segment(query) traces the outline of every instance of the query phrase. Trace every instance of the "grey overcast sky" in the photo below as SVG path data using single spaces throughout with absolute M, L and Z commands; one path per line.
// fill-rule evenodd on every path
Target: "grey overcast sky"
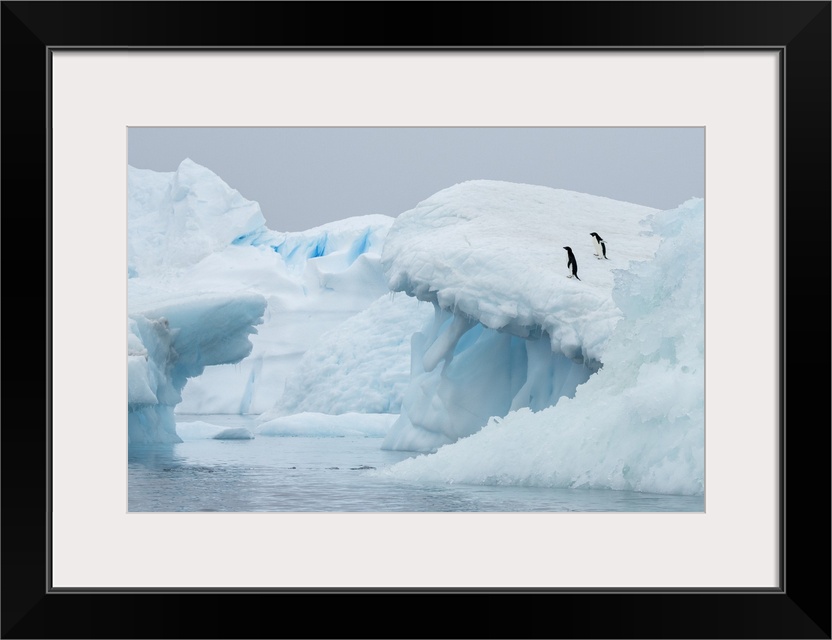
M 432 128 L 330 128 L 153 128 L 133 127 L 128 130 L 128 163 L 136 168 L 173 172 L 185 157 L 209 169 L 246 198 L 259 202 L 269 228 L 278 231 L 302 231 L 336 219 L 369 214 L 398 215 L 440 190 L 470 179 L 493 179 L 567 189 L 663 209 L 675 207 L 691 197 L 704 197 L 705 128 Z

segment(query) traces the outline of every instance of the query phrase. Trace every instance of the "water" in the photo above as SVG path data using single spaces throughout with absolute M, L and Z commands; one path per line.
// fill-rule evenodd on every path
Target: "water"
M 128 456 L 128 508 L 130 512 L 184 512 L 207 511 L 236 512 L 543 512 L 566 511 L 589 512 L 700 512 L 704 510 L 704 497 L 674 496 L 618 491 L 556 489 L 526 487 L 429 484 L 414 484 L 377 476 L 371 472 L 419 454 L 380 450 L 382 439 L 359 436 L 319 438 L 258 436 L 253 440 L 193 440 L 173 445 L 131 446 Z M 246 416 L 192 416 L 210 423 L 253 428 L 255 419 Z

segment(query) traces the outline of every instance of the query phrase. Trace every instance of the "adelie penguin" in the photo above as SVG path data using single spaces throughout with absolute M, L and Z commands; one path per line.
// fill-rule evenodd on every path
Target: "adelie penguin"
M 568 259 L 567 266 L 571 271 L 568 277 L 571 278 L 574 276 L 577 280 L 581 280 L 580 279 L 577 274 L 577 269 L 578 269 L 576 260 L 571 248 L 572 247 L 566 246 L 562 247 L 567 251 Z
M 595 255 L 599 260 L 603 256 L 604 259 L 608 259 L 606 255 L 606 245 L 604 240 L 596 232 L 592 232 L 591 235 L 594 241 L 595 247 Z

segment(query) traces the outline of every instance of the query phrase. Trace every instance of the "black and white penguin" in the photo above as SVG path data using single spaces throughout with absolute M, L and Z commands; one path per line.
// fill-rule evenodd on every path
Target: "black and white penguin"
M 603 256 L 604 259 L 608 259 L 606 255 L 606 246 L 605 242 L 598 233 L 592 231 L 591 235 L 594 241 L 595 245 L 595 255 L 599 260 Z
M 577 274 L 577 270 L 578 268 L 576 260 L 571 248 L 572 247 L 567 246 L 562 247 L 567 251 L 568 257 L 567 267 L 569 268 L 571 272 L 568 276 L 570 278 L 574 276 L 576 279 L 580 280 Z

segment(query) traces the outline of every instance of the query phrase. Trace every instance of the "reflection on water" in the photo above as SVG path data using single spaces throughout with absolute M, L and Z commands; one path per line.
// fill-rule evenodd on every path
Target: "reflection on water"
M 317 438 L 259 436 L 253 440 L 195 440 L 173 445 L 132 446 L 128 455 L 128 509 L 132 512 L 181 512 L 212 511 L 237 512 L 579 512 L 704 511 L 703 497 L 672 496 L 616 491 L 553 489 L 522 487 L 415 484 L 375 476 L 367 471 L 385 467 L 417 454 L 380 450 L 381 438 L 349 437 Z

